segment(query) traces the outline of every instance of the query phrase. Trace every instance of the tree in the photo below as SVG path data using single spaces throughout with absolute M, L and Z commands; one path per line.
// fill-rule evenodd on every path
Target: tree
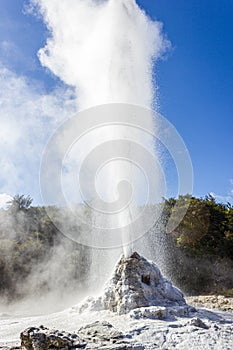
M 31 205 L 33 201 L 33 200 L 28 194 L 27 198 L 25 195 L 20 195 L 18 194 L 14 196 L 12 200 L 7 203 L 10 205 L 10 210 L 16 211 L 28 209 Z

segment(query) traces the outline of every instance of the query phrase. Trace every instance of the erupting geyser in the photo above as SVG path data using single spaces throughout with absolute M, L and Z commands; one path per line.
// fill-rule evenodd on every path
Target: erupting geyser
M 161 23 L 153 22 L 137 4 L 135 0 L 109 0 L 105 1 L 93 0 L 84 1 L 80 0 L 49 0 L 32 0 L 39 8 L 50 31 L 50 36 L 45 47 L 39 51 L 39 57 L 42 64 L 47 67 L 65 83 L 74 87 L 77 98 L 77 104 L 80 111 L 91 107 L 115 103 L 136 105 L 150 108 L 156 106 L 156 91 L 153 70 L 154 64 L 168 46 L 168 42 L 163 37 Z M 126 167 L 121 159 L 116 159 L 106 165 L 104 178 L 98 189 L 101 198 L 107 203 L 115 202 L 119 195 L 117 185 L 126 179 L 133 186 L 133 198 L 124 214 L 118 216 L 113 225 L 121 227 L 128 225 L 128 232 L 121 236 L 126 258 L 132 253 L 130 221 L 135 219 L 132 208 L 141 206 L 144 184 L 136 171 L 132 170 L 132 164 Z M 156 155 L 151 137 L 143 135 L 139 130 L 129 130 L 122 124 L 120 128 L 109 124 L 107 128 L 93 131 L 90 140 L 86 140 L 86 145 L 94 142 L 99 143 L 104 143 L 105 139 L 110 140 L 118 139 L 123 140 L 132 137 L 134 142 L 142 145 Z M 133 151 L 129 148 L 127 152 L 129 163 Z M 154 177 L 158 176 L 157 189 L 161 187 L 159 177 L 154 170 Z M 154 126 L 151 116 L 150 128 L 152 135 Z M 75 152 L 76 159 L 80 151 Z M 70 193 L 73 197 L 73 187 Z M 91 200 L 85 197 L 85 201 Z M 93 235 L 97 233 L 93 230 Z M 110 266 L 114 266 L 111 261 Z M 128 116 L 129 119 L 134 116 Z
M 153 22 L 137 4 L 135 0 L 59 0 L 31 0 L 32 3 L 37 5 L 42 14 L 51 34 L 45 47 L 39 51 L 39 57 L 42 64 L 48 68 L 63 81 L 67 84 L 75 87 L 77 94 L 77 100 L 80 110 L 103 104 L 112 103 L 129 103 L 142 106 L 151 107 L 156 98 L 153 74 L 153 65 L 170 43 L 163 38 L 161 33 L 162 25 L 158 22 Z
M 224 323 L 221 315 L 200 312 L 195 315 L 208 318 L 207 324 L 197 317 L 190 321 L 176 317 L 190 316 L 197 311 L 187 304 L 181 291 L 163 276 L 155 263 L 149 261 L 133 250 L 132 243 L 141 237 L 139 233 L 141 228 L 147 232 L 154 226 L 154 220 L 148 229 L 146 224 L 155 212 L 158 219 L 161 200 L 166 194 L 161 190 L 165 182 L 153 136 L 156 128 L 163 129 L 162 138 L 158 138 L 173 153 L 179 169 L 190 163 L 184 161 L 187 150 L 179 138 L 172 138 L 175 134 L 171 126 L 156 118 L 150 108 L 156 109 L 156 91 L 153 72 L 154 64 L 169 43 L 161 35 L 161 24 L 148 18 L 134 0 L 29 0 L 39 9 L 50 32 L 50 36 L 44 48 L 39 51 L 39 60 L 65 83 L 74 87 L 75 98 L 80 113 L 63 124 L 52 137 L 44 153 L 41 168 L 41 188 L 47 204 L 57 204 L 63 209 L 71 205 L 79 211 L 88 219 L 90 229 L 71 230 L 74 235 L 66 233 L 67 224 L 60 230 L 75 241 L 92 248 L 92 269 L 86 279 L 90 281 L 97 297 L 88 297 L 81 303 L 60 313 L 33 318 L 18 318 L 1 324 L 5 330 L 4 342 L 11 344 L 12 333 L 15 337 L 13 344 L 17 344 L 16 335 L 22 325 L 25 329 L 21 334 L 21 350 L 32 350 L 71 349 L 80 348 L 88 350 L 99 349 L 197 349 L 201 348 L 222 349 L 232 349 L 232 326 Z M 108 272 L 113 269 L 112 276 L 98 295 L 98 283 L 102 286 Z M 150 209 L 147 216 L 142 220 L 139 214 L 143 206 Z M 184 182 L 184 189 L 188 189 L 188 181 L 182 181 L 183 172 L 179 171 L 179 185 Z M 29 327 L 32 321 L 45 324 L 38 327 Z M 114 267 L 115 261 L 123 247 L 124 253 Z M 154 319 L 166 319 L 167 323 L 154 323 Z M 67 327 L 67 332 L 53 329 Z M 137 242 L 138 252 L 144 247 Z M 81 197 L 76 196 L 79 185 Z M 225 336 L 225 346 L 220 339 Z M 78 147 L 73 147 L 78 139 Z M 77 204 L 87 204 L 77 208 Z M 111 236 L 112 230 L 118 234 Z M 163 245 L 159 252 L 163 254 Z M 212 323 L 218 319 L 218 324 Z M 79 180 L 77 186 L 77 172 Z

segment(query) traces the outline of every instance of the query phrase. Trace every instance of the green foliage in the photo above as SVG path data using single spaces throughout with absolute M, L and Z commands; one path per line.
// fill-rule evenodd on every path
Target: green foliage
M 228 258 L 233 259 L 233 207 L 228 203 L 227 205 L 216 202 L 215 198 L 209 195 L 204 198 L 194 198 L 196 197 L 186 196 L 181 196 L 177 199 L 172 198 L 166 201 L 165 208 L 167 219 L 171 217 L 174 223 L 178 222 L 180 210 L 186 209 L 187 211 L 182 221 L 177 228 L 173 231 L 172 235 L 176 242 L 177 246 L 184 250 L 185 252 L 195 256 L 196 255 L 206 256 L 213 255 L 223 258 Z
M 197 198 L 187 195 L 169 199 L 164 201 L 164 216 L 155 231 L 161 228 L 161 224 L 167 225 L 168 219 L 177 227 L 171 234 L 164 234 L 166 244 L 162 248 L 167 250 L 167 274 L 183 291 L 193 294 L 208 293 L 221 290 L 231 291 L 233 286 L 232 268 L 233 264 L 233 205 L 217 203 L 215 199 L 209 195 L 204 198 Z M 82 224 L 71 218 L 66 210 L 54 206 L 48 207 L 31 207 L 32 201 L 31 196 L 15 195 L 8 210 L 0 210 L 0 296 L 6 296 L 8 300 L 22 297 L 22 290 L 21 286 L 25 284 L 27 290 L 27 280 L 37 268 L 45 265 L 47 270 L 56 247 L 66 250 L 64 263 L 62 261 L 63 269 L 67 272 L 65 280 L 61 282 L 69 288 L 72 281 L 87 280 L 86 276 L 88 271 L 90 251 L 85 247 L 80 246 L 64 237 L 58 230 L 56 223 L 62 223 L 67 232 L 75 233 L 76 237 L 82 233 Z M 38 285 L 42 288 L 49 288 L 46 280 L 42 279 Z M 81 210 L 83 215 L 90 215 L 85 207 L 80 207 L 76 210 Z M 186 210 L 186 214 L 179 224 L 179 214 Z M 56 276 L 58 282 L 63 277 Z
M 51 215 L 58 220 L 60 218 L 64 221 L 64 225 L 69 227 L 69 216 L 64 217 L 62 210 L 55 207 L 31 207 L 32 200 L 29 196 L 27 197 L 18 195 L 14 197 L 8 210 L 0 210 L 0 296 L 5 296 L 6 300 L 10 301 L 14 299 L 23 297 L 28 291 L 27 285 L 37 270 L 48 271 L 49 275 L 50 263 L 55 253 L 62 249 L 62 258 L 60 255 L 58 266 L 62 265 L 61 258 L 64 259 L 66 274 L 69 283 L 67 282 L 67 288 L 72 288 L 73 284 L 80 281 L 84 275 L 84 271 L 88 268 L 89 251 L 64 237 L 60 232 L 51 219 Z M 47 291 L 50 285 L 50 281 L 45 277 L 41 277 L 41 282 L 38 278 L 38 284 L 40 290 L 36 290 L 39 294 Z M 61 279 L 59 268 L 54 269 L 51 265 L 53 278 L 58 281 Z M 73 231 L 78 228 L 72 227 Z M 64 279 L 61 283 L 65 283 Z M 40 273 L 37 276 L 39 279 Z

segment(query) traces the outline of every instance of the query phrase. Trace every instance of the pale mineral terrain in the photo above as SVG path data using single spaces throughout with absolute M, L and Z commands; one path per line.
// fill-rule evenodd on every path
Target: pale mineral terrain
M 113 349 L 117 350 L 130 349 L 138 350 L 161 349 L 167 350 L 171 349 L 194 350 L 202 349 L 233 350 L 233 313 L 224 311 L 193 307 L 189 305 L 181 292 L 162 276 L 158 268 L 153 262 L 149 262 L 136 253 L 129 258 L 121 257 L 109 282 L 107 282 L 103 292 L 99 297 L 90 297 L 78 304 L 63 311 L 46 315 L 32 316 L 1 314 L 0 321 L 0 348 L 5 349 L 20 347 L 25 350 L 70 349 L 81 348 L 86 350 L 97 349 Z
M 203 307 L 207 308 L 220 310 L 225 311 L 233 312 L 233 298 L 228 298 L 222 295 L 201 295 L 199 296 L 194 296 L 186 297 L 186 299 L 187 303 L 194 306 L 195 307 Z
M 202 349 L 231 350 L 233 347 L 233 314 L 228 312 L 212 311 L 204 309 L 200 309 L 187 316 L 179 317 L 175 316 L 167 318 L 145 317 L 135 318 L 130 314 L 118 315 L 106 310 L 100 311 L 94 311 L 81 314 L 77 313 L 76 307 L 61 312 L 48 315 L 29 317 L 11 317 L 7 315 L 2 315 L 0 321 L 0 348 L 7 348 L 16 347 L 20 346 L 20 333 L 29 327 L 38 327 L 42 325 L 52 330 L 59 330 L 61 335 L 64 332 L 77 335 L 88 344 L 84 349 L 148 349 Z M 114 338 L 111 337 L 111 333 L 106 336 L 104 328 L 99 327 L 103 322 L 113 326 L 114 333 L 117 332 L 123 335 L 114 343 Z M 79 330 L 88 325 L 92 325 L 92 330 L 88 336 Z

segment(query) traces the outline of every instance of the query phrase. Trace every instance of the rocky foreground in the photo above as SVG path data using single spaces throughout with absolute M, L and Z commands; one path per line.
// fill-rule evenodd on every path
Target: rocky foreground
M 215 314 L 202 310 L 188 317 L 175 317 L 172 319 L 164 319 L 140 318 L 136 320 L 129 317 L 129 315 L 111 317 L 113 316 L 105 312 L 98 315 L 94 312 L 89 319 L 93 317 L 95 321 L 86 325 L 87 318 L 83 317 L 82 321 L 85 325 L 74 331 L 75 324 L 78 319 L 70 317 L 67 313 L 65 321 L 67 324 L 66 331 L 63 330 L 64 322 L 60 317 L 52 320 L 52 323 L 59 327 L 59 330 L 43 326 L 37 327 L 28 327 L 21 333 L 20 338 L 14 340 L 15 334 L 14 326 L 8 319 L 8 336 L 5 332 L 5 342 L 3 336 L 0 343 L 2 349 L 33 349 L 37 350 L 58 349 L 82 349 L 89 350 L 93 349 L 130 350 L 172 349 L 191 350 L 205 349 L 224 350 L 231 350 L 233 347 L 233 317 L 227 317 L 226 313 L 219 314 Z M 19 326 L 25 325 L 25 319 Z M 97 317 L 101 321 L 96 321 Z M 1 332 L 5 330 L 1 327 Z M 107 321 L 103 321 L 104 317 Z M 45 323 L 50 323 L 45 320 Z
M 195 307 L 213 309 L 220 310 L 228 312 L 233 312 L 233 298 L 228 298 L 222 295 L 202 295 L 204 296 L 199 296 L 187 297 L 186 300 L 189 304 Z
M 0 320 L 0 348 L 5 349 L 40 350 L 57 349 L 82 349 L 89 350 L 93 349 L 132 350 L 170 349 L 193 350 L 201 349 L 228 350 L 233 349 L 233 316 L 231 312 L 212 311 L 204 309 L 197 309 L 187 304 L 182 293 L 163 277 L 157 266 L 153 263 L 148 261 L 136 253 L 129 258 L 121 258 L 117 264 L 111 279 L 107 284 L 101 296 L 88 298 L 83 302 L 69 309 L 59 313 L 31 318 L 21 317 L 15 319 L 4 317 Z M 42 326 L 31 326 L 38 324 Z

